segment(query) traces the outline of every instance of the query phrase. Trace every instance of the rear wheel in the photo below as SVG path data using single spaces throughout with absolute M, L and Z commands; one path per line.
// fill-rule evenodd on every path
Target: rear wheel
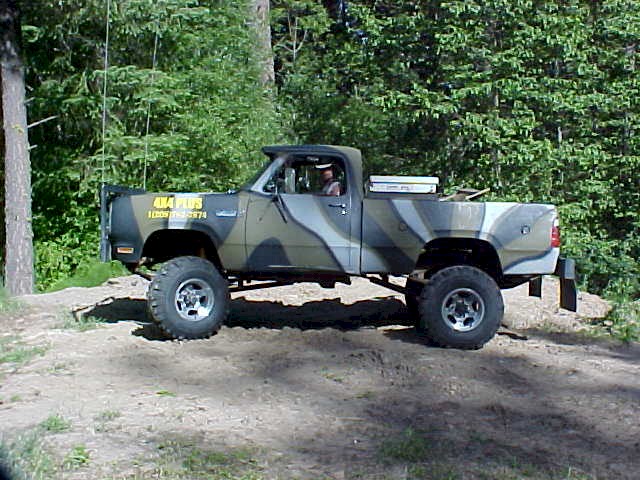
M 148 306 L 153 318 L 168 336 L 178 339 L 186 339 L 207 338 L 218 330 L 226 318 L 229 308 L 229 298 L 228 283 L 212 263 L 202 258 L 188 256 L 175 258 L 164 264 L 149 286 L 148 297 Z
M 503 317 L 504 307 L 501 292 L 494 279 L 478 268 L 467 266 L 453 266 L 440 270 L 432 276 L 424 286 L 419 299 L 419 326 L 433 342 L 441 346 L 465 349 L 479 349 L 494 336 L 500 325 Z

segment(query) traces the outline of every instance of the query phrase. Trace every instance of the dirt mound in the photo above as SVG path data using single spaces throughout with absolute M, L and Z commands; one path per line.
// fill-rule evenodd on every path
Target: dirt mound
M 164 341 L 155 326 L 147 321 L 144 297 L 146 282 L 137 277 L 124 277 L 92 289 L 75 289 L 23 298 L 30 307 L 26 314 L 13 320 L 11 334 L 20 336 L 25 344 L 47 348 L 45 353 L 21 365 L 0 363 L 4 376 L 0 390 L 0 422 L 2 434 L 9 440 L 38 430 L 58 474 L 66 478 L 224 478 L 220 472 L 256 478 L 577 478 L 633 479 L 640 467 L 640 388 L 640 348 L 586 337 L 578 332 L 591 318 L 604 315 L 609 305 L 597 297 L 583 293 L 577 315 L 557 310 L 557 284 L 546 280 L 543 300 L 526 297 L 526 286 L 505 292 L 507 326 L 482 350 L 471 352 L 434 348 L 415 332 L 401 296 L 360 279 L 329 291 L 311 283 L 233 294 L 231 315 L 225 327 L 211 339 L 185 342 Z M 57 414 L 69 427 L 45 434 L 42 426 Z M 91 324 L 90 317 L 102 319 L 99 328 L 80 331 L 69 326 Z M 82 446 L 87 462 L 65 463 L 72 451 L 78 457 Z

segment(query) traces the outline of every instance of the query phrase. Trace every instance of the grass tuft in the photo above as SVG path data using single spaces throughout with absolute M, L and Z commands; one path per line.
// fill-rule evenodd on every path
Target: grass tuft
M 258 470 L 256 463 L 252 458 L 251 452 L 245 449 L 238 449 L 224 452 L 202 449 L 196 446 L 195 442 L 183 439 L 172 439 L 164 442 L 158 446 L 159 458 L 156 471 L 147 478 L 158 478 L 164 480 L 203 478 L 210 480 L 259 480 L 263 478 Z
M 88 464 L 90 459 L 89 453 L 84 445 L 75 445 L 72 449 L 66 456 L 63 462 L 63 467 L 66 469 L 71 470 L 79 468 Z
M 0 315 L 6 315 L 18 312 L 23 308 L 23 304 L 18 300 L 9 296 L 5 288 L 0 286 Z
M 66 313 L 64 315 L 64 319 L 59 326 L 61 329 L 75 330 L 79 332 L 84 332 L 103 327 L 107 321 L 98 317 L 93 316 L 83 315 L 77 318 L 70 314 Z
M 106 410 L 101 412 L 94 418 L 94 420 L 102 422 L 106 422 L 114 420 L 122 415 L 121 412 L 114 410 Z
M 606 330 L 610 335 L 619 340 L 625 342 L 640 341 L 640 299 L 633 301 L 621 301 L 614 304 L 612 309 L 604 319 L 599 321 L 596 326 Z
M 383 442 L 379 450 L 380 455 L 383 461 L 388 462 L 398 461 L 409 462 L 422 462 L 426 461 L 432 452 L 431 444 L 421 435 L 409 427 L 398 437 L 388 439 Z
M 20 436 L 11 443 L 6 443 L 0 438 L 0 465 L 4 467 L 12 480 L 29 480 L 36 479 L 47 480 L 55 478 L 56 466 L 54 460 L 48 451 L 43 446 L 41 434 L 35 430 Z
M 58 414 L 51 415 L 39 425 L 45 431 L 51 433 L 60 433 L 69 430 L 71 427 L 71 422 Z
M 160 390 L 156 392 L 156 395 L 164 397 L 176 397 L 176 394 L 173 392 L 166 390 Z
M 41 346 L 26 346 L 15 337 L 5 337 L 0 339 L 0 364 L 5 363 L 12 364 L 17 367 L 25 364 L 35 357 L 44 355 L 47 349 Z

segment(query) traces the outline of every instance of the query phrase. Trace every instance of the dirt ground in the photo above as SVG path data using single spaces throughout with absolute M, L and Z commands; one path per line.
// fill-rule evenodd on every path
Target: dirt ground
M 43 347 L 44 353 L 23 364 L 0 363 L 0 436 L 8 444 L 41 427 L 55 414 L 67 424 L 42 435 L 45 448 L 59 464 L 54 478 L 85 479 L 228 478 L 205 462 L 235 463 L 237 478 L 265 479 L 366 478 L 514 479 L 523 478 L 580 479 L 639 479 L 640 473 L 640 346 L 599 339 L 577 332 L 592 318 L 604 315 L 608 304 L 594 295 L 581 294 L 579 314 L 557 311 L 556 283 L 546 279 L 543 300 L 526 296 L 526 286 L 505 292 L 507 326 L 480 351 L 461 351 L 431 347 L 412 327 L 401 295 L 360 280 L 328 290 L 309 283 L 233 294 L 231 316 L 220 332 L 209 340 L 181 342 L 163 340 L 155 326 L 147 322 L 144 298 L 147 281 L 135 276 L 112 280 L 100 287 L 24 297 L 27 309 L 3 319 L 3 337 L 19 338 L 25 345 Z M 99 317 L 105 324 L 83 331 L 73 328 L 72 310 L 78 318 Z

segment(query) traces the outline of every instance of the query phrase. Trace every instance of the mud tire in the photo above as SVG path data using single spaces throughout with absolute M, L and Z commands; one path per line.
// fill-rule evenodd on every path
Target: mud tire
M 434 343 L 439 346 L 470 350 L 480 348 L 493 338 L 501 323 L 504 313 L 504 305 L 500 290 L 493 278 L 480 269 L 470 266 L 451 266 L 443 269 L 432 275 L 420 294 L 419 303 L 419 329 Z M 456 320 L 457 305 L 461 305 L 461 316 L 468 315 L 464 321 Z
M 168 337 L 176 339 L 193 339 L 208 338 L 220 329 L 229 312 L 230 301 L 228 283 L 212 263 L 200 257 L 182 256 L 171 260 L 164 264 L 149 286 L 147 297 L 150 315 Z M 198 304 L 190 310 L 181 299 L 185 298 L 189 291 Z

